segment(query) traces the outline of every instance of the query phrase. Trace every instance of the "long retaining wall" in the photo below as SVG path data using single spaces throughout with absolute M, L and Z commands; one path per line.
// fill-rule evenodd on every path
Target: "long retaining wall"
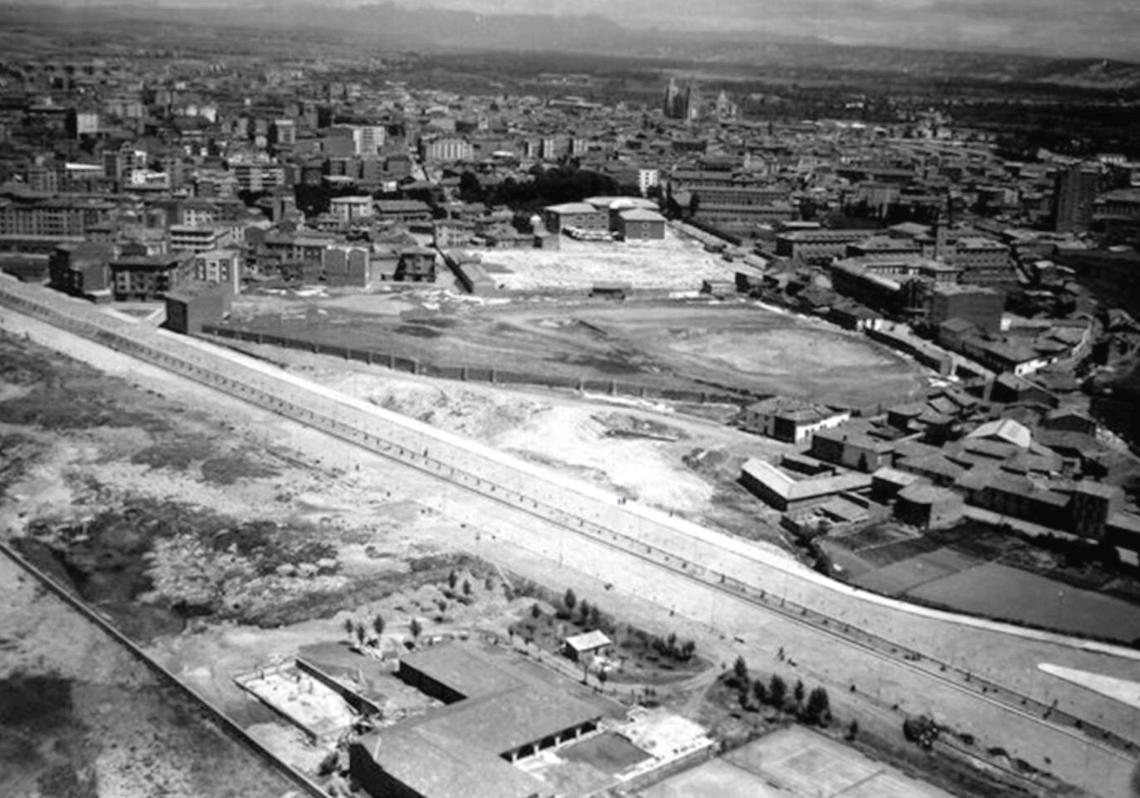
M 33 577 L 50 592 L 110 637 L 155 675 L 159 682 L 186 697 L 203 712 L 207 719 L 229 737 L 276 770 L 291 783 L 306 794 L 320 798 L 327 798 L 328 793 L 312 780 L 280 759 L 265 746 L 247 733 L 219 708 L 149 656 L 92 608 L 5 543 L 0 542 L 0 552 Z
M 742 541 L 635 503 L 619 504 L 614 495 L 482 445 L 338 393 L 245 356 L 217 349 L 207 343 L 110 318 L 88 306 L 0 280 L 0 301 L 16 309 L 295 420 L 359 446 L 475 492 L 763 608 L 953 688 L 1068 735 L 1076 742 L 1132 752 L 1137 729 L 1125 725 L 1110 729 L 985 678 L 933 655 L 950 632 L 992 637 L 993 646 L 1039 643 L 1140 661 L 1138 651 L 917 607 L 835 582 L 803 566 Z

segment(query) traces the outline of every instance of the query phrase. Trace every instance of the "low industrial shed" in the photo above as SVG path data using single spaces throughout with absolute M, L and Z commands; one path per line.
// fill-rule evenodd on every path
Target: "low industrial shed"
M 665 233 L 666 219 L 660 214 L 646 209 L 635 208 L 617 212 L 616 231 L 623 240 L 657 240 L 664 239 Z
M 170 330 L 185 334 L 192 334 L 201 332 L 203 326 L 218 322 L 231 310 L 233 299 L 233 291 L 227 284 L 219 283 L 191 282 L 182 285 L 177 290 L 168 292 L 164 296 L 166 315 L 165 327 Z
M 774 508 L 786 512 L 790 512 L 820 504 L 833 496 L 852 491 L 868 490 L 871 484 L 871 475 L 863 473 L 830 474 L 814 478 L 796 479 L 783 470 L 764 461 L 750 459 L 743 465 L 740 481 L 745 488 Z

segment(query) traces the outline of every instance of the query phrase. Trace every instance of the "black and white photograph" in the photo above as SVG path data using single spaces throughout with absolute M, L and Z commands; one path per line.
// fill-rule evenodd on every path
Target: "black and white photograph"
M 1140 3 L 1119 0 L 0 0 L 0 798 L 1140 798 Z

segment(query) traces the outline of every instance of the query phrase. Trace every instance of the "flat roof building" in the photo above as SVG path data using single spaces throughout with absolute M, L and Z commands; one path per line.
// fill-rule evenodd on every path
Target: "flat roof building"
M 622 711 L 602 699 L 588 701 L 569 694 L 513 656 L 470 645 L 449 643 L 414 652 L 401 660 L 398 675 L 405 682 L 446 704 L 416 718 L 366 735 L 350 747 L 352 776 L 373 796 L 409 796 L 421 798 L 460 798 L 553 796 L 557 789 L 511 764 L 597 729 L 602 716 Z
M 872 482 L 870 474 L 850 472 L 841 474 L 832 473 L 812 478 L 799 479 L 774 465 L 757 459 L 749 459 L 742 468 L 741 482 L 745 488 L 774 508 L 788 513 L 823 503 L 832 497 L 850 491 L 861 491 L 869 488 Z

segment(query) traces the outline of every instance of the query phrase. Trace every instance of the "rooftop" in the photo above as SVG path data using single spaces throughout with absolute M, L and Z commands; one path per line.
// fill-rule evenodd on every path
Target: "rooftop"
M 871 475 L 853 472 L 812 479 L 796 480 L 780 469 L 767 462 L 755 459 L 749 459 L 742 468 L 743 472 L 762 484 L 786 501 L 800 501 L 846 491 L 863 489 L 871 485 Z
M 585 651 L 607 646 L 612 642 L 609 637 L 599 630 L 592 630 L 592 631 L 572 636 L 565 639 L 565 644 L 578 651 Z
M 419 794 L 433 798 L 482 798 L 489 795 L 504 798 L 528 798 L 545 790 L 544 783 L 497 757 L 488 756 L 486 751 L 465 741 L 421 727 L 399 725 L 371 733 L 361 741 L 379 767 Z
M 1029 448 L 1032 443 L 1032 434 L 1028 428 L 1018 422 L 1008 419 L 999 419 L 982 424 L 966 436 L 973 439 L 982 438 L 993 438 L 1011 443 L 1023 449 Z
M 665 217 L 654 211 L 642 208 L 632 208 L 632 209 L 620 211 L 619 215 L 621 219 L 625 221 L 644 222 L 665 222 Z
M 583 214 L 588 213 L 592 214 L 598 212 L 594 206 L 583 202 L 572 202 L 548 206 L 543 210 L 560 215 L 565 214 Z
M 498 656 L 474 646 L 453 643 L 432 647 L 409 655 L 402 660 L 401 667 L 407 666 L 465 696 L 463 700 L 432 711 L 406 724 L 434 733 L 469 741 L 487 753 L 496 756 L 601 717 L 605 713 L 600 705 L 582 700 L 561 689 L 507 656 Z

